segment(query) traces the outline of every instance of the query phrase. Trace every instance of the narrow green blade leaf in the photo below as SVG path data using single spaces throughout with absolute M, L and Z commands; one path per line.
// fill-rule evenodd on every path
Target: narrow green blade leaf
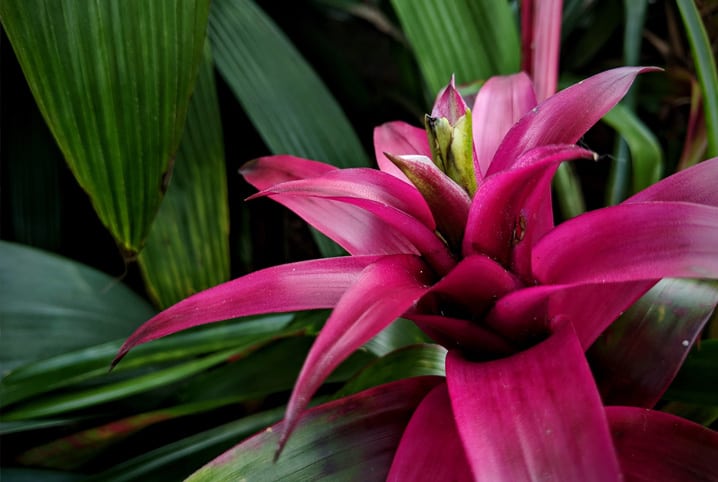
M 117 280 L 95 270 L 75 262 L 31 248 L 0 241 L 0 351 L 0 373 L 5 375 L 12 369 L 29 362 L 51 357 L 67 351 L 82 348 L 126 336 L 143 321 L 153 316 L 153 310 L 145 301 Z
M 179 480 L 187 476 L 209 459 L 216 456 L 243 438 L 266 427 L 280 419 L 284 413 L 284 406 L 252 415 L 230 423 L 196 434 L 166 445 L 129 460 L 84 481 L 87 482 L 116 482 L 158 480 L 164 479 Z
M 664 169 L 664 162 L 663 151 L 657 138 L 629 107 L 619 103 L 601 119 L 616 130 L 626 142 L 630 151 L 630 158 L 632 165 L 632 193 L 636 193 L 660 180 Z M 622 201 L 624 197 L 621 189 L 612 189 L 611 204 L 615 204 Z M 611 176 L 615 184 L 616 173 Z
M 557 198 L 562 215 L 564 219 L 569 219 L 579 215 L 586 211 L 584 199 L 578 175 L 572 165 L 567 163 L 562 163 L 557 170 L 553 181 L 553 185 L 557 192 Z
M 249 0 L 216 0 L 212 2 L 209 33 L 217 66 L 267 145 L 273 153 L 290 153 L 297 156 L 306 157 L 344 167 L 366 165 L 368 160 L 350 123 L 326 87 L 299 53 L 265 13 Z
M 372 387 L 404 378 L 433 375 L 438 376 L 445 376 L 444 364 L 447 351 L 442 346 L 434 344 L 419 344 L 405 347 L 392 352 L 376 360 L 367 366 L 354 377 L 337 393 L 336 397 L 341 397 L 361 391 Z
M 192 482 L 205 481 L 217 482 L 243 480 L 320 480 L 324 478 L 338 480 L 384 481 L 394 453 L 409 418 L 420 401 L 430 389 L 443 379 L 436 377 L 422 377 L 404 380 L 379 387 L 316 407 L 305 414 L 277 461 L 273 463 L 278 439 L 282 429 L 281 423 L 269 428 L 232 449 L 204 467 L 187 479 Z
M 118 373 L 180 360 L 186 360 L 194 356 L 199 356 L 226 349 L 248 347 L 250 351 L 276 338 L 296 335 L 302 331 L 298 327 L 288 327 L 293 315 L 269 315 L 250 320 L 235 321 L 209 325 L 187 332 L 177 334 L 139 347 L 128 356 L 112 373 Z M 19 367 L 6 376 L 0 384 L 0 397 L 6 406 L 43 393 L 95 379 L 101 378 L 106 384 L 114 381 L 107 373 L 111 361 L 118 351 L 124 339 L 67 353 Z
M 241 348 L 223 351 L 203 358 L 183 363 L 164 369 L 127 379 L 114 383 L 73 392 L 50 395 L 21 404 L 7 411 L 2 417 L 2 421 L 15 421 L 19 420 L 53 416 L 128 397 L 145 391 L 172 383 L 226 362 L 232 357 L 241 352 Z
M 718 155 L 718 72 L 710 41 L 694 0 L 676 0 L 682 18 L 698 73 L 698 77 L 703 93 L 703 103 L 707 128 L 708 146 L 707 156 L 711 158 Z
M 452 74 L 456 75 L 457 83 L 467 83 L 482 79 L 486 79 L 492 75 L 513 73 L 519 70 L 520 45 L 517 24 L 509 2 L 502 0 L 455 0 L 444 2 L 429 0 L 392 0 L 392 5 L 409 40 L 432 97 L 448 83 Z
M 209 34 L 217 67 L 241 104 L 267 146 L 275 154 L 290 154 L 313 159 L 343 167 L 368 166 L 368 159 L 349 121 L 322 81 L 268 16 L 250 0 L 214 0 L 211 7 Z M 344 251 L 324 236 L 312 230 L 323 256 L 339 256 Z
M 69 0 L 7 0 L 0 3 L 2 22 L 37 102 L 74 175 L 90 197 L 99 217 L 112 233 L 120 246 L 130 256 L 140 250 L 162 198 L 168 173 L 183 130 L 189 98 L 193 88 L 205 33 L 209 6 L 209 0 L 158 0 L 149 2 L 142 0 L 95 0 L 84 2 Z
M 171 184 L 153 226 L 144 249 L 139 258 L 140 265 L 148 290 L 160 308 L 165 308 L 197 292 L 225 281 L 229 278 L 229 215 L 221 123 L 210 50 L 207 43 L 196 86 L 190 103 L 186 126 L 177 156 Z

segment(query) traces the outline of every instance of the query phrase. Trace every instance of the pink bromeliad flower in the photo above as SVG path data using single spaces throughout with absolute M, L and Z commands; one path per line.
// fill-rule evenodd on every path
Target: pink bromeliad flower
M 261 270 L 192 296 L 161 313 L 140 327 L 121 348 L 118 359 L 138 344 L 205 323 L 253 314 L 328 308 L 334 309 L 309 353 L 288 404 L 280 445 L 286 441 L 316 390 L 343 360 L 398 317 L 410 319 L 447 350 L 445 380 L 431 389 L 418 406 L 403 435 L 388 476 L 390 480 L 419 480 L 431 473 L 431 480 L 621 480 L 646 468 L 637 453 L 647 444 L 659 443 L 675 457 L 657 460 L 650 470 L 679 475 L 684 458 L 701 455 L 680 449 L 681 441 L 693 435 L 718 447 L 716 433 L 673 416 L 627 407 L 604 408 L 584 352 L 614 320 L 662 277 L 718 278 L 718 159 L 709 160 L 664 180 L 618 205 L 593 211 L 555 226 L 552 213 L 551 179 L 560 162 L 597 156 L 575 142 L 623 97 L 638 74 L 649 69 L 628 67 L 603 72 L 537 103 L 531 79 L 524 74 L 488 79 L 470 110 L 451 82 L 439 95 L 424 130 L 398 121 L 376 128 L 374 141 L 379 169 L 340 169 L 315 161 L 288 156 L 265 157 L 248 163 L 241 171 L 260 193 L 282 203 L 344 248 L 350 256 L 293 263 Z M 619 446 L 611 437 L 611 428 L 649 424 L 650 428 Z

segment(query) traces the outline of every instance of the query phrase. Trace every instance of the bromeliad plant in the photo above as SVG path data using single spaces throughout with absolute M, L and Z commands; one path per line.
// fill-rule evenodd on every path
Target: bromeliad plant
M 189 297 L 146 322 L 124 343 L 116 362 L 136 345 L 201 324 L 250 314 L 334 308 L 307 358 L 295 386 L 276 442 L 280 452 L 318 388 L 339 363 L 400 316 L 411 320 L 446 349 L 445 376 L 419 401 L 397 448 L 387 477 L 391 480 L 418 480 L 430 473 L 432 480 L 532 480 L 543 476 L 558 480 L 614 480 L 657 471 L 688 479 L 685 470 L 708 471 L 718 443 L 716 433 L 676 417 L 628 407 L 604 407 L 584 352 L 620 314 L 663 277 L 718 278 L 718 159 L 712 159 L 667 178 L 616 206 L 598 209 L 554 226 L 550 182 L 561 161 L 598 158 L 595 153 L 575 145 L 582 135 L 622 98 L 638 74 L 653 69 L 628 67 L 603 72 L 536 103 L 532 82 L 525 74 L 491 78 L 483 86 L 470 110 L 452 82 L 440 93 L 423 130 L 398 121 L 376 128 L 374 141 L 379 169 L 340 169 L 319 162 L 288 156 L 264 157 L 246 164 L 241 174 L 265 196 L 282 203 L 347 250 L 349 256 L 300 262 L 265 269 Z M 643 457 L 657 443 L 674 454 L 646 463 Z M 666 371 L 674 374 L 687 349 L 680 341 Z M 686 440 L 697 440 L 704 452 L 686 449 Z M 617 426 L 630 436 L 614 440 Z

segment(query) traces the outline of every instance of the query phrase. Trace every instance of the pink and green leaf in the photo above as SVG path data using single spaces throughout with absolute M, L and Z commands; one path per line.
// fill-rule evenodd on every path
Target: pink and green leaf
M 620 481 L 621 476 L 603 407 L 580 344 L 569 322 L 561 319 L 559 328 L 543 342 L 516 355 L 488 362 L 467 361 L 458 351 L 450 351 L 447 357 L 446 370 L 451 403 L 460 435 L 475 479 L 498 481 L 534 480 L 538 479 Z
M 664 279 L 655 286 L 605 331 L 588 352 L 594 374 L 605 404 L 634 406 L 652 408 L 659 400 L 679 370 L 695 341 L 699 336 L 718 303 L 718 288 L 710 284 L 692 280 Z
M 718 432 L 709 429 L 676 416 L 661 412 L 631 407 L 605 407 L 613 439 L 626 482 L 662 480 L 676 482 L 691 482 L 699 480 L 718 480 Z
M 418 404 L 432 388 L 443 380 L 438 377 L 420 377 L 407 379 L 381 386 L 313 408 L 306 413 L 297 426 L 293 437 L 287 442 L 282 456 L 273 463 L 279 434 L 287 432 L 286 422 L 281 422 L 261 432 L 222 455 L 195 473 L 187 480 L 191 482 L 248 479 L 261 480 L 296 479 L 315 480 L 327 477 L 349 480 L 383 481 L 388 473 L 395 451 L 406 425 Z

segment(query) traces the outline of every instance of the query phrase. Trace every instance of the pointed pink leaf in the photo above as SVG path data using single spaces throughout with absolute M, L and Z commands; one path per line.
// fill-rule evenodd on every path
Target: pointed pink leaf
M 652 201 L 679 201 L 718 206 L 718 168 L 718 157 L 703 162 L 672 175 L 645 189 L 623 202 L 630 203 Z
M 450 246 L 459 248 L 462 240 L 470 206 L 471 200 L 466 191 L 436 166 L 428 156 L 394 156 L 388 153 L 393 163 L 399 167 L 416 187 L 426 201 L 436 221 L 438 229 L 447 240 Z
M 428 290 L 428 268 L 419 258 L 408 255 L 396 255 L 381 258 L 377 262 L 366 267 L 348 291 L 342 296 L 311 349 L 305 361 L 288 404 L 280 447 L 288 438 L 314 393 L 329 374 L 345 359 L 353 352 L 406 311 Z
M 308 179 L 297 180 L 274 185 L 253 196 L 290 193 L 306 193 L 315 197 L 323 197 L 336 199 L 353 198 L 364 200 L 392 207 L 415 218 L 431 229 L 435 228 L 434 219 L 426 202 L 416 188 L 392 176 L 378 170 L 365 168 L 331 170 L 323 175 Z
M 436 234 L 432 216 L 426 204 L 414 187 L 400 181 L 382 172 L 365 169 L 353 170 L 346 169 L 311 179 L 282 183 L 260 193 L 268 196 L 289 207 L 304 219 L 353 254 L 421 254 L 440 275 L 446 272 L 456 263 L 447 246 Z M 347 208 L 340 208 L 341 204 L 347 204 Z
M 589 350 L 588 355 L 594 374 L 605 404 L 638 406 L 652 408 L 660 399 L 678 372 L 695 341 L 700 335 L 718 303 L 718 287 L 701 281 L 678 279 L 663 279 L 655 286 L 604 332 Z
M 475 194 L 469 214 L 462 250 L 465 256 L 474 253 L 483 253 L 500 261 L 511 267 L 522 276 L 530 277 L 530 250 L 536 240 L 553 226 L 553 219 L 550 200 L 552 176 L 559 164 L 567 160 L 594 157 L 594 153 L 573 145 L 550 145 L 529 150 L 518 159 L 514 168 L 489 177 Z
M 394 457 L 387 481 L 399 482 L 424 480 L 428 477 L 435 481 L 472 482 L 473 478 L 458 434 L 451 407 L 446 384 L 442 384 L 435 387 L 420 403 L 408 424 Z
M 241 167 L 240 172 L 248 182 L 258 189 L 262 190 L 279 183 L 301 179 L 311 178 L 320 176 L 330 171 L 339 170 L 336 167 L 319 162 L 288 155 L 278 155 L 259 158 L 248 162 Z
M 532 30 L 531 47 L 532 53 L 530 74 L 535 86 L 537 100 L 541 102 L 555 93 L 557 84 L 559 65 L 559 58 L 563 0 L 543 0 L 532 2 L 531 14 L 533 26 Z
M 113 366 L 134 346 L 183 330 L 211 322 L 249 315 L 333 307 L 344 293 L 358 278 L 364 268 L 377 260 L 375 256 L 355 256 L 314 260 L 278 266 L 258 271 L 203 291 L 183 300 L 160 313 L 142 325 L 125 342 L 114 360 Z
M 380 169 L 406 182 L 409 182 L 405 175 L 386 157 L 384 153 L 389 153 L 395 155 L 420 155 L 431 156 L 430 148 L 425 130 L 400 121 L 396 121 L 384 124 L 374 129 L 374 146 L 377 163 Z
M 466 114 L 467 106 L 463 98 L 455 86 L 455 77 L 452 75 L 450 82 L 437 96 L 432 110 L 431 117 L 436 118 L 446 118 L 452 126 L 460 118 Z
M 548 480 L 617 481 L 621 478 L 603 407 L 580 345 L 569 323 L 564 320 L 558 330 L 544 341 L 528 350 L 509 357 L 488 362 L 474 362 L 466 360 L 456 351 L 449 351 L 446 363 L 447 379 L 451 401 L 458 429 L 476 480 L 506 481 L 531 480 Z
M 532 255 L 532 265 L 535 277 L 541 283 L 548 284 L 601 283 L 658 279 L 664 277 L 718 278 L 718 207 L 678 202 L 648 202 L 618 205 L 590 212 L 572 219 L 558 226 L 541 239 L 534 247 Z
M 521 154 L 534 147 L 551 144 L 573 144 L 624 96 L 638 74 L 657 69 L 642 67 L 623 67 L 602 72 L 557 93 L 550 97 L 523 116 L 505 136 L 492 161 L 488 171 L 489 175 L 508 169 Z
M 512 75 L 491 77 L 482 87 L 475 100 L 472 111 L 472 124 L 474 144 L 480 172 L 485 177 L 492 159 L 503 138 L 513 125 L 537 104 L 531 80 L 524 72 Z
M 661 412 L 630 407 L 606 407 L 606 412 L 621 466 L 626 482 L 653 481 L 688 482 L 718 480 L 718 433 L 705 427 L 673 415 Z

